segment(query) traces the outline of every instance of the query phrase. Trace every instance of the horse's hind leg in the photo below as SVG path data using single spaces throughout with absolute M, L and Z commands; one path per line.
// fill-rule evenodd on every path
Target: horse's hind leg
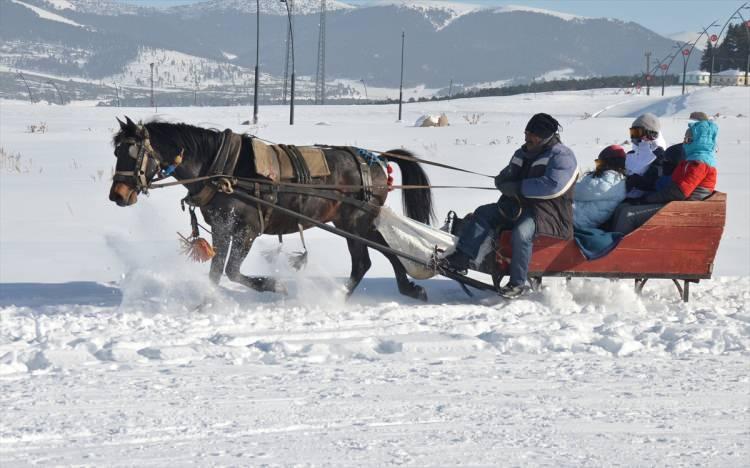
M 346 285 L 347 293 L 347 297 L 351 296 L 351 295 L 359 284 L 364 276 L 371 266 L 371 261 L 367 246 L 364 244 L 355 240 L 347 239 L 348 248 L 352 259 L 352 267 L 350 277 Z
M 427 294 L 423 287 L 416 284 L 408 279 L 405 268 L 397 256 L 383 252 L 383 254 L 390 262 L 394 270 L 399 292 L 409 297 L 427 302 Z M 388 245 L 382 235 L 378 231 L 374 231 L 367 237 L 371 240 L 386 246 Z
M 273 278 L 267 277 L 253 277 L 244 275 L 240 272 L 240 268 L 251 248 L 256 236 L 247 230 L 233 237 L 231 249 L 227 263 L 225 272 L 230 280 L 244 285 L 255 290 L 263 292 L 268 291 L 278 291 L 277 282 Z

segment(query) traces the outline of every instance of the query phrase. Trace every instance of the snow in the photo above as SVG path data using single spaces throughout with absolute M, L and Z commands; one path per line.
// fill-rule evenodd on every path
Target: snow
M 681 31 L 675 33 L 664 35 L 667 37 L 681 43 L 694 43 L 702 34 L 702 32 Z M 695 45 L 695 48 L 702 51 L 705 46 L 705 39 Z
M 494 10 L 495 13 L 524 12 L 538 13 L 556 17 L 568 21 L 587 19 L 590 19 L 587 17 L 581 16 L 544 9 L 521 5 L 506 5 Z
M 352 90 L 351 97 L 355 99 L 368 100 L 379 100 L 392 99 L 397 100 L 399 95 L 399 88 L 390 88 L 367 85 L 360 80 L 344 79 L 335 79 L 327 81 L 327 85 L 341 85 Z M 422 98 L 428 98 L 437 94 L 441 89 L 429 88 L 422 84 L 412 87 L 407 87 L 403 89 L 403 97 L 405 102 L 412 98 L 416 100 Z M 327 96 L 331 95 L 327 91 Z
M 547 81 L 567 79 L 575 79 L 580 77 L 575 75 L 575 70 L 571 68 L 563 68 L 565 69 L 552 70 L 545 73 L 535 78 L 537 80 L 542 80 Z
M 118 208 L 107 199 L 113 162 L 111 137 L 117 127 L 114 117 L 155 118 L 151 109 L 32 105 L 18 101 L 0 101 L 0 392 L 3 409 L 0 446 L 1 465 L 204 465 L 491 466 L 744 465 L 750 456 L 747 359 L 750 348 L 750 169 L 748 125 L 750 90 L 740 87 L 690 88 L 687 96 L 670 86 L 665 96 L 625 95 L 613 89 L 404 104 L 404 123 L 396 123 L 397 106 L 298 106 L 295 127 L 289 127 L 287 106 L 261 106 L 259 127 L 241 126 L 251 108 L 160 108 L 159 119 L 252 132 L 270 140 L 298 144 L 327 143 L 386 149 L 404 146 L 422 157 L 488 174 L 501 168 L 522 140 L 525 123 L 534 112 L 549 112 L 564 124 L 563 139 L 576 153 L 581 167 L 590 169 L 601 147 L 625 141 L 630 122 L 641 112 L 656 112 L 668 137 L 683 134 L 691 110 L 719 116 L 719 189 L 728 193 L 728 218 L 711 279 L 691 286 L 691 302 L 682 304 L 669 281 L 649 280 L 642 297 L 634 293 L 631 281 L 545 279 L 543 290 L 511 303 L 485 292 L 469 299 L 454 282 L 438 279 L 420 281 L 431 299 L 425 304 L 399 296 L 387 260 L 373 253 L 373 268 L 349 302 L 341 289 L 350 267 L 345 242 L 317 229 L 305 232 L 311 258 L 304 272 L 291 271 L 284 256 L 302 247 L 297 236 L 285 236 L 283 253 L 269 264 L 262 253 L 278 248 L 272 237 L 259 238 L 242 270 L 249 274 L 277 273 L 289 283 L 288 296 L 247 291 L 224 280 L 218 288 L 208 282 L 206 265 L 191 264 L 179 255 L 175 231 L 188 232 L 189 221 L 179 207 L 182 189 L 155 191 L 132 207 Z M 452 208 L 462 214 L 497 196 L 478 190 L 434 191 L 439 218 Z M 426 166 L 434 185 L 492 185 L 489 180 Z M 451 127 L 418 129 L 410 125 L 421 115 L 447 113 Z M 399 193 L 391 193 L 387 204 L 400 213 Z M 47 124 L 46 133 L 29 133 L 29 125 Z
M 80 24 L 66 18 L 62 16 L 48 11 L 44 9 L 26 3 L 18 0 L 10 0 L 14 3 L 18 4 L 27 8 L 33 11 L 39 17 L 47 20 L 59 22 L 73 26 L 85 28 L 86 26 Z
M 72 3 L 70 1 L 64 0 L 45 0 L 45 2 L 51 5 L 56 9 L 60 10 L 67 9 L 72 10 L 76 10 L 76 6 Z
M 182 11 L 186 14 L 190 15 L 194 15 L 199 12 L 208 12 L 232 10 L 248 13 L 255 14 L 257 10 L 255 1 L 249 2 L 245 0 L 211 0 L 169 7 L 170 10 Z M 293 0 L 293 13 L 297 15 L 320 14 L 320 0 Z M 262 14 L 287 15 L 286 6 L 277 0 L 260 0 L 260 10 Z M 326 5 L 327 11 L 343 10 L 347 10 L 355 8 L 347 3 L 335 0 L 327 0 Z
M 426 19 L 430 21 L 437 31 L 442 30 L 454 21 L 462 16 L 482 9 L 481 5 L 446 1 L 414 0 L 402 0 L 398 1 L 390 0 L 383 0 L 370 3 L 370 5 L 394 5 L 399 7 L 411 9 L 422 13 Z
M 224 51 L 221 51 L 222 55 L 227 59 L 231 61 L 232 60 L 236 59 L 238 56 L 234 54 L 229 53 Z

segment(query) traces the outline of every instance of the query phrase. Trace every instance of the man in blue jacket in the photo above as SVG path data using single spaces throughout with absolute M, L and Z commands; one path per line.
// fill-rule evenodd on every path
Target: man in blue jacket
M 457 271 L 466 270 L 471 260 L 476 258 L 483 242 L 498 230 L 512 229 L 512 256 L 509 282 L 498 292 L 505 298 L 516 298 L 525 293 L 534 236 L 538 234 L 569 240 L 573 235 L 573 192 L 578 173 L 578 167 L 574 152 L 560 142 L 559 132 L 560 124 L 548 114 L 538 113 L 531 118 L 525 129 L 525 144 L 515 152 L 509 163 L 495 179 L 495 185 L 503 195 L 498 202 L 481 206 L 475 210 L 472 219 L 461 231 L 455 251 L 444 259 L 447 267 Z M 514 199 L 520 207 L 520 212 L 508 213 L 507 205 Z

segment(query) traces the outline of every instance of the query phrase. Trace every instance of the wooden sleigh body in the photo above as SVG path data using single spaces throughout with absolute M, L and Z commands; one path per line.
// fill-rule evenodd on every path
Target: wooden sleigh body
M 574 240 L 563 240 L 542 236 L 535 238 L 529 274 L 533 286 L 538 286 L 544 276 L 571 277 L 597 277 L 619 279 L 634 279 L 636 290 L 640 292 L 648 279 L 671 279 L 675 283 L 682 299 L 687 302 L 689 298 L 689 283 L 711 278 L 716 254 L 724 228 L 726 213 L 726 193 L 716 192 L 704 201 L 669 202 L 641 227 L 624 237 L 615 249 L 605 256 L 595 260 L 587 260 L 579 249 Z M 507 274 L 511 256 L 511 231 L 505 231 L 500 236 L 493 275 L 496 283 Z

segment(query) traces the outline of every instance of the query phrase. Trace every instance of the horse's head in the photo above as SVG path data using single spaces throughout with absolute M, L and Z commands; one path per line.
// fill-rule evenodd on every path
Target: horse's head
M 166 160 L 152 144 L 148 130 L 145 125 L 134 123 L 130 118 L 126 117 L 126 123 L 118 119 L 121 129 L 114 137 L 116 164 L 109 199 L 121 206 L 129 206 L 136 203 L 138 194 L 147 192 L 154 179 L 165 169 L 173 167 L 181 162 L 181 155 L 176 156 L 175 160 Z

